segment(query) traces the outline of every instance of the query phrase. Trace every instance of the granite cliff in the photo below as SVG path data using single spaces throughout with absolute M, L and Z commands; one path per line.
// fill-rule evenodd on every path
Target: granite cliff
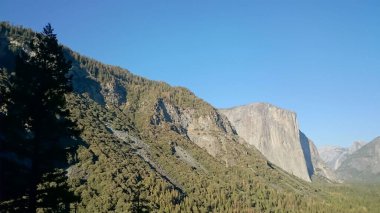
M 236 129 L 238 135 L 250 144 L 255 146 L 267 159 L 289 173 L 307 181 L 311 181 L 311 176 L 319 176 L 333 181 L 337 180 L 336 176 L 332 170 L 326 165 L 319 155 L 318 151 L 314 144 L 305 134 L 300 131 L 295 113 L 266 103 L 255 103 L 244 106 L 220 110 L 230 121 Z
M 249 105 L 227 109 L 220 110 L 230 121 L 234 126 L 239 136 L 246 140 L 250 145 L 254 145 L 267 159 L 289 173 L 307 181 L 311 181 L 304 153 L 300 141 L 299 129 L 295 113 L 290 111 L 284 110 L 272 105 L 264 103 L 255 103 Z

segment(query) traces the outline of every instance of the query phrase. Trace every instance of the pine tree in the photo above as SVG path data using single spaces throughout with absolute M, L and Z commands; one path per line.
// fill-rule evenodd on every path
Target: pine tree
M 4 69 L 0 68 L 0 114 L 4 114 L 4 108 L 8 98 L 9 89 L 9 85 L 8 74 L 6 70 L 7 69 Z
M 147 191 L 147 188 L 144 186 L 142 177 L 139 173 L 135 176 L 134 181 L 135 183 L 132 188 L 131 187 L 133 197 L 132 202 L 133 202 L 131 211 L 135 213 L 148 212 L 150 212 L 150 206 L 147 204 L 150 202 L 143 197 L 143 193 Z
M 6 112 L 5 121 L 6 125 L 3 129 L 5 140 L 1 146 L 2 150 L 13 154 L 20 162 L 17 170 L 10 172 L 9 176 L 24 175 L 14 184 L 24 186 L 26 190 L 13 194 L 17 196 L 23 194 L 28 196 L 28 211 L 36 211 L 38 207 L 57 209 L 59 204 L 66 204 L 72 201 L 70 194 L 67 190 L 65 171 L 61 169 L 65 164 L 67 152 L 76 146 L 68 144 L 69 138 L 76 135 L 75 125 L 67 118 L 69 114 L 65 107 L 66 103 L 65 95 L 71 91 L 71 81 L 68 75 L 71 64 L 64 57 L 62 48 L 59 44 L 50 23 L 28 45 L 29 49 L 17 56 L 15 68 L 10 78 L 9 100 L 6 104 Z

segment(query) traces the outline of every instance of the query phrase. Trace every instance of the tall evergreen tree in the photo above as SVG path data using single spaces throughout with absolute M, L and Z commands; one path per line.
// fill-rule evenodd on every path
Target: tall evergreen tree
M 76 135 L 75 127 L 71 121 L 67 119 L 68 113 L 65 107 L 66 103 L 65 96 L 72 89 L 70 77 L 68 73 L 71 65 L 64 57 L 61 44 L 59 45 L 50 23 L 29 44 L 26 51 L 17 56 L 15 68 L 10 78 L 9 98 L 6 104 L 6 115 L 4 119 L 6 124 L 2 129 L 5 138 L 1 148 L 3 153 L 9 153 L 15 156 L 12 161 L 17 162 L 19 169 L 9 170 L 9 176 L 16 176 L 21 175 L 13 185 L 26 186 L 17 193 L 13 193 L 14 196 L 27 195 L 28 199 L 27 209 L 34 212 L 37 208 L 46 208 L 57 209 L 59 204 L 71 202 L 67 188 L 65 172 L 61 169 L 66 161 L 66 157 L 70 147 L 67 142 L 69 138 Z
M 3 110 L 2 110 L 5 104 L 8 97 L 9 85 L 8 77 L 7 73 L 5 69 L 0 68 L 0 114 L 4 114 Z

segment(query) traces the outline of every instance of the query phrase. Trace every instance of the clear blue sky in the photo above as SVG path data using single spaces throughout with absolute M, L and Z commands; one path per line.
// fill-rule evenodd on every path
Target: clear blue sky
M 108 64 L 121 66 L 150 79 L 165 81 L 172 85 L 184 86 L 192 90 L 197 95 L 218 108 L 223 108 L 255 102 L 268 102 L 296 112 L 301 128 L 317 145 L 332 144 L 347 146 L 355 140 L 370 140 L 380 135 L 380 1 L 352 0 L 300 0 L 220 1 L 202 0 L 172 1 L 142 0 L 130 1 L 90 0 L 44 0 L 0 0 L 0 20 L 27 27 L 40 31 L 47 22 L 51 22 L 61 42 L 74 50 Z

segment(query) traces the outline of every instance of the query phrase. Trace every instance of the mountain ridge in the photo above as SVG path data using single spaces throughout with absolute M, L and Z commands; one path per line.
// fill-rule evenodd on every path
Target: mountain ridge
M 273 197 L 278 193 L 295 200 L 300 200 L 306 194 L 312 195 L 314 189 L 296 178 L 268 165 L 267 160 L 253 147 L 248 148 L 234 132 L 228 121 L 214 107 L 195 96 L 191 91 L 180 87 L 172 87 L 165 83 L 146 79 L 133 74 L 127 70 L 95 61 L 64 47 L 65 55 L 72 63 L 71 72 L 73 76 L 74 93 L 67 95 L 68 108 L 71 113 L 71 119 L 75 121 L 82 132 L 81 136 L 83 143 L 71 160 L 74 164 L 68 169 L 71 189 L 82 199 L 79 205 L 80 211 L 93 212 L 106 212 L 116 208 L 121 211 L 131 211 L 135 198 L 132 192 L 144 189 L 143 198 L 151 202 L 145 204 L 147 208 L 155 211 L 186 212 L 211 209 L 220 212 L 228 211 L 233 205 L 241 207 L 237 209 L 254 209 L 261 211 L 274 208 L 266 196 Z M 13 27 L 5 23 L 0 23 L 0 34 L 1 60 L 1 72 L 5 74 L 12 69 L 11 63 L 4 64 L 5 58 L 22 50 L 24 43 L 31 39 L 33 32 L 20 27 Z M 118 131 L 123 132 L 132 137 L 118 137 Z M 245 186 L 246 190 L 239 192 L 238 188 Z M 284 192 L 293 192 L 287 196 Z M 219 195 L 210 197 L 206 194 Z M 268 184 L 275 179 L 276 183 Z
M 333 170 L 337 170 L 341 164 L 348 156 L 352 154 L 358 150 L 366 144 L 366 142 L 360 141 L 354 141 L 351 145 L 350 147 L 330 146 L 325 146 L 318 149 L 321 154 L 321 157 L 324 162 Z
M 143 208 L 148 211 L 157 212 L 283 212 L 311 211 L 322 212 L 347 212 L 347 210 L 361 212 L 364 204 L 356 202 L 354 206 L 349 208 L 345 205 L 346 200 L 337 199 L 327 191 L 325 193 L 320 186 L 311 184 L 286 172 L 270 162 L 253 146 L 246 143 L 236 134 L 232 125 L 212 106 L 196 96 L 189 90 L 178 87 L 171 87 L 165 83 L 150 80 L 133 74 L 122 68 L 103 64 L 65 48 L 65 54 L 73 63 L 72 69 L 75 92 L 67 95 L 68 108 L 71 114 L 70 119 L 76 122 L 81 132 L 82 143 L 74 156 L 70 156 L 71 165 L 68 169 L 70 189 L 82 199 L 76 206 L 79 212 L 108 212 L 113 211 L 130 212 L 137 208 Z M 13 27 L 5 23 L 0 23 L 0 53 L 11 52 L 0 55 L 1 72 L 5 74 L 13 68 L 5 63 L 4 57 L 12 58 L 8 54 L 17 54 L 23 43 L 31 39 L 32 32 L 20 27 Z M 9 40 L 17 41 L 10 44 Z
M 352 149 L 353 152 L 348 155 L 341 164 L 337 170 L 338 175 L 343 179 L 347 181 L 368 182 L 380 182 L 380 136 L 375 138 L 371 141 L 360 148 L 358 150 Z

